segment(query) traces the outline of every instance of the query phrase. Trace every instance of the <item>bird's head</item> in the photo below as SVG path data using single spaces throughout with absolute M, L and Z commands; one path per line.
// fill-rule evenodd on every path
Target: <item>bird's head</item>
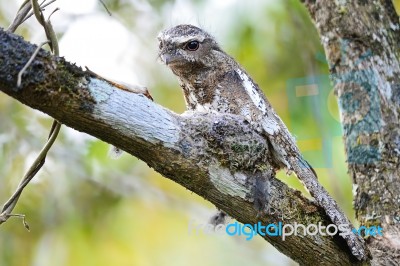
M 211 35 L 199 28 L 191 25 L 179 25 L 163 31 L 158 35 L 159 45 L 159 56 L 162 62 L 172 69 L 172 70 L 176 75 L 181 76 L 190 73 L 194 74 L 207 69 L 213 68 L 219 62 L 216 59 L 218 53 L 222 53 L 216 41 Z

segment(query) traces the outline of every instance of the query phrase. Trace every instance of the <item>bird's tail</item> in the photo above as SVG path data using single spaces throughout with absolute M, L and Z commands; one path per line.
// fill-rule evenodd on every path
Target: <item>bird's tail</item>
M 290 157 L 288 161 L 292 168 L 292 169 L 308 190 L 319 206 L 323 208 L 328 216 L 335 225 L 338 226 L 341 224 L 347 224 L 352 231 L 354 228 L 350 221 L 339 207 L 335 200 L 331 197 L 321 184 L 319 183 L 315 172 L 312 168 L 307 161 L 302 158 L 294 157 Z M 346 241 L 353 255 L 360 260 L 366 260 L 369 255 L 368 250 L 363 240 L 360 236 L 353 233 L 353 231 L 347 235 L 343 235 L 343 237 Z

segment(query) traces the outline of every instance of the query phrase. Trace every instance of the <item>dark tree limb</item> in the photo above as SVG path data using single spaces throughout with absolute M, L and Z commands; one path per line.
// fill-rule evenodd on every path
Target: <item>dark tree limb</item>
M 36 47 L 26 42 L 21 38 L 0 29 L 0 90 L 23 103 L 48 114 L 67 126 L 89 134 L 118 147 L 144 161 L 158 172 L 208 200 L 237 220 L 243 223 L 256 224 L 259 220 L 263 224 L 282 222 L 288 224 L 301 223 L 307 225 L 311 223 L 329 225 L 330 221 L 317 206 L 275 178 L 268 161 L 268 146 L 264 138 L 251 129 L 241 117 L 229 115 L 198 113 L 188 113 L 178 115 L 154 103 L 142 95 L 130 93 L 120 90 L 67 62 L 62 58 L 52 56 L 42 49 L 22 78 L 21 87 L 16 86 L 18 73 L 28 60 Z M 338 236 L 290 236 L 283 241 L 280 237 L 263 237 L 282 252 L 303 265 L 350 265 L 356 262 L 344 240 Z M 271 180 L 270 211 L 266 216 L 258 217 L 252 201 L 252 190 L 255 177 L 254 164 Z
M 365 1 L 340 1 L 322 0 L 320 1 L 304 1 L 307 8 L 317 28 L 328 59 L 332 79 L 336 95 L 338 96 L 344 133 L 344 138 L 349 168 L 356 190 L 354 206 L 356 211 L 356 217 L 362 225 L 383 227 L 384 237 L 369 238 L 368 244 L 373 256 L 373 264 L 380 265 L 398 265 L 400 258 L 400 74 L 400 30 L 399 19 L 391 0 Z

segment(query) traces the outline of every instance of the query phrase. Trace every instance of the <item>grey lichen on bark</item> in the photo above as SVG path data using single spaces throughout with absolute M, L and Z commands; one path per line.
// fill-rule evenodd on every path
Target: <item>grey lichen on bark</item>
M 113 88 L 110 84 L 91 75 L 61 58 L 55 57 L 42 50 L 23 76 L 22 87 L 16 87 L 16 80 L 19 71 L 28 60 L 35 47 L 16 36 L 0 30 L 0 90 L 31 107 L 43 111 L 68 126 L 89 134 L 120 148 L 142 160 L 161 174 L 203 197 L 240 222 L 252 224 L 259 222 L 265 224 L 282 222 L 290 224 L 299 223 L 307 225 L 321 223 L 327 226 L 330 222 L 323 210 L 275 178 L 270 162 L 268 143 L 240 117 L 227 114 L 199 113 L 188 113 L 178 115 L 152 102 L 144 96 L 127 92 Z M 356 262 L 343 239 L 339 236 L 297 236 L 287 237 L 284 241 L 279 237 L 263 236 L 279 250 L 303 265 L 350 265 Z M 269 211 L 266 216 L 258 217 L 252 197 L 253 184 L 259 175 L 270 180 Z
M 326 1 L 304 1 L 320 35 L 328 60 L 335 92 L 338 97 L 344 134 L 344 138 L 350 174 L 353 178 L 356 193 L 354 203 L 357 218 L 361 225 L 370 226 L 383 226 L 384 237 L 368 238 L 368 244 L 373 256 L 373 264 L 387 265 L 400 262 L 400 123 L 400 30 L 399 19 L 391 0 L 369 1 Z

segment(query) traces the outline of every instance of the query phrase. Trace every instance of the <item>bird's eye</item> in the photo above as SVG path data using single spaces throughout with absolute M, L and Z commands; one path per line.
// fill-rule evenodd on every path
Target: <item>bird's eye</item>
M 190 51 L 196 51 L 199 47 L 199 42 L 197 41 L 188 41 L 190 42 L 186 43 L 185 48 Z

